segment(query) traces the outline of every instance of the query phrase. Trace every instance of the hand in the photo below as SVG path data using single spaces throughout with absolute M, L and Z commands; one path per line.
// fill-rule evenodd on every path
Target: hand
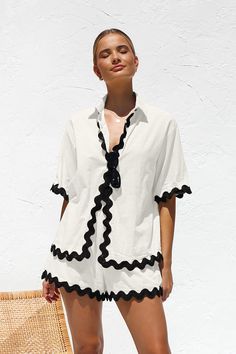
M 162 285 L 161 285 L 163 290 L 162 301 L 165 301 L 171 292 L 173 287 L 173 281 L 172 272 L 170 267 L 163 267 L 163 263 L 162 265 L 161 263 L 160 268 L 162 279 Z
M 58 289 L 55 285 L 56 284 L 52 283 L 50 285 L 49 281 L 44 280 L 42 284 L 43 288 L 43 297 L 48 301 L 46 302 L 52 303 L 52 301 L 57 301 L 60 295 L 60 293 Z

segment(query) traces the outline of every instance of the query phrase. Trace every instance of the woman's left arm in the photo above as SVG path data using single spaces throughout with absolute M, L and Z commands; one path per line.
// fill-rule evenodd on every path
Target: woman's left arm
M 171 268 L 172 264 L 172 249 L 174 234 L 175 219 L 176 209 L 176 196 L 174 195 L 165 202 L 161 202 L 158 204 L 160 219 L 160 233 L 161 249 L 163 257 L 163 262 L 160 263 L 160 268 L 162 276 L 163 301 L 165 301 L 172 289 L 173 285 L 173 281 Z

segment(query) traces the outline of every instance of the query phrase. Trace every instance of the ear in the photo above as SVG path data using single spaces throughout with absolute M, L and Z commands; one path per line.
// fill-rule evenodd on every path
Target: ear
M 134 63 L 136 66 L 136 71 L 137 69 L 139 64 L 139 60 L 137 56 L 135 55 L 134 59 Z
M 97 66 L 97 65 L 94 64 L 93 67 L 93 69 L 94 73 L 99 77 L 97 78 L 101 78 L 101 74 Z

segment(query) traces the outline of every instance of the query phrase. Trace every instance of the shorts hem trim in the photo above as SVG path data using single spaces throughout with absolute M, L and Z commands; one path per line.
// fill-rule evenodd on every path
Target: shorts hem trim
M 138 300 L 142 300 L 144 297 L 153 298 L 157 295 L 159 297 L 163 295 L 163 290 L 162 286 L 154 287 L 151 291 L 145 288 L 138 292 L 134 290 L 130 290 L 127 294 L 122 290 L 115 294 L 112 290 L 109 294 L 107 291 L 101 292 L 98 290 L 94 291 L 89 287 L 82 289 L 77 283 L 71 286 L 65 281 L 59 281 L 57 276 L 53 277 L 51 273 L 48 273 L 45 269 L 41 276 L 41 279 L 49 280 L 49 284 L 54 282 L 57 288 L 64 287 L 67 292 L 71 292 L 75 290 L 79 295 L 87 295 L 91 298 L 95 298 L 99 301 L 110 301 L 114 300 L 116 301 L 120 299 L 129 300 L 133 297 Z

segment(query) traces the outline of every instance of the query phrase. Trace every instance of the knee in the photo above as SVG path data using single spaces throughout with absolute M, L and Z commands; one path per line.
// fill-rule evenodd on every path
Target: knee
M 77 354 L 102 354 L 103 352 L 103 338 L 97 338 L 95 339 L 86 341 L 82 343 L 81 342 L 77 343 L 74 343 L 74 353 Z
M 157 343 L 149 346 L 144 352 L 144 354 L 171 354 L 170 348 L 168 342 L 164 341 L 163 342 Z

